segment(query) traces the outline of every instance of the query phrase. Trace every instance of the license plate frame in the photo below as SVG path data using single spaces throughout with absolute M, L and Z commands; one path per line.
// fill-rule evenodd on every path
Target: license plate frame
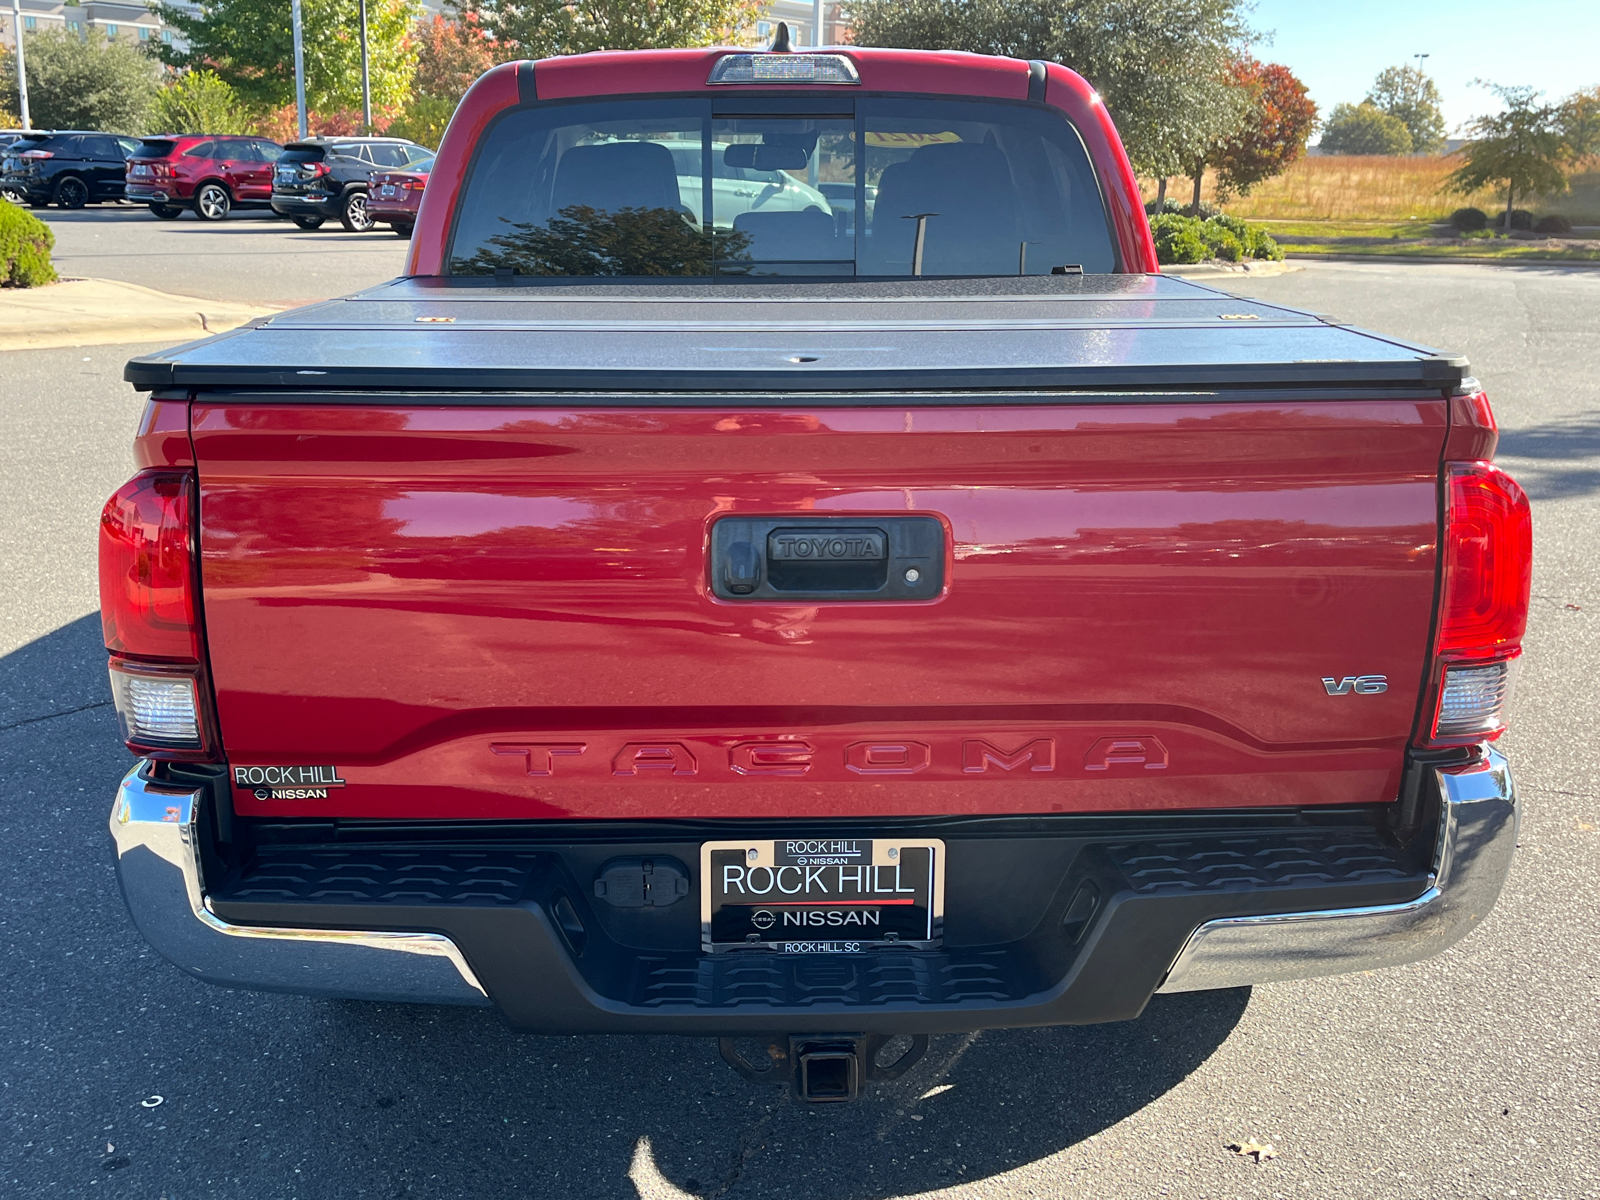
M 700 851 L 700 890 L 702 949 L 708 953 L 764 951 L 786 954 L 851 954 L 893 949 L 933 950 L 942 944 L 945 877 L 945 845 L 938 839 L 875 836 L 870 838 L 750 838 L 703 842 Z

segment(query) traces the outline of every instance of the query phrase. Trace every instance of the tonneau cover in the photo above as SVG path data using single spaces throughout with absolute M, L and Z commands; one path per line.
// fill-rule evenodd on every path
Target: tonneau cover
M 140 389 L 187 387 L 349 391 L 373 389 L 628 392 L 636 404 L 641 392 L 856 393 L 866 392 L 1044 390 L 1383 387 L 1450 389 L 1465 376 L 1466 360 L 1294 309 L 1239 297 L 1170 275 L 1108 275 L 799 283 L 411 278 L 277 315 L 234 331 L 129 361 L 124 378 Z

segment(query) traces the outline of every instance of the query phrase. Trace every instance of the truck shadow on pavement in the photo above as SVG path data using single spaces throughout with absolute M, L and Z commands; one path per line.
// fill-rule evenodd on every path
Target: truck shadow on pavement
M 1580 497 L 1600 490 L 1600 416 L 1589 413 L 1530 427 L 1501 430 L 1497 458 L 1523 460 L 1507 466 L 1533 499 L 1544 500 Z
M 979 1181 L 1051 1156 L 1099 1133 L 1158 1099 L 1198 1069 L 1237 1025 L 1249 1004 L 1250 988 L 1155 998 L 1141 1019 L 1121 1024 L 937 1036 L 923 1062 L 894 1084 L 875 1086 L 852 1105 L 805 1105 L 783 1089 L 746 1083 L 722 1063 L 711 1040 L 667 1037 L 556 1038 L 513 1035 L 488 1013 L 415 1010 L 355 1003 L 338 1004 L 321 1103 L 349 1120 L 364 1111 L 373 1117 L 359 1135 L 364 1146 L 383 1141 L 391 1185 L 448 1167 L 451 1182 L 494 1194 L 555 1194 L 671 1200 L 678 1197 L 791 1196 L 815 1200 L 878 1200 Z M 394 1047 L 390 1063 L 362 1079 L 340 1071 L 350 1049 L 376 1042 Z M 436 1120 L 449 1113 L 448 1143 L 417 1144 L 418 1127 Z
M 777 1086 L 749 1084 L 723 1063 L 711 1038 L 530 1036 L 513 1033 L 492 1011 L 379 1004 L 222 990 L 190 979 L 151 952 L 125 912 L 108 852 L 106 823 L 117 778 L 129 765 L 108 700 L 98 615 L 89 614 L 0 658 L 0 838 L 15 851 L 0 857 L 8 963 L 0 996 L 0 1026 L 17 1031 L 4 1059 L 17 1157 L 7 1169 L 26 1195 L 88 1187 L 106 1196 L 403 1197 L 714 1198 L 744 1196 L 871 1200 L 986 1179 L 1081 1143 L 1169 1092 L 1210 1058 L 1246 1013 L 1250 990 L 1156 997 L 1140 1020 L 1120 1024 L 941 1036 L 908 1075 L 848 1105 L 802 1105 Z

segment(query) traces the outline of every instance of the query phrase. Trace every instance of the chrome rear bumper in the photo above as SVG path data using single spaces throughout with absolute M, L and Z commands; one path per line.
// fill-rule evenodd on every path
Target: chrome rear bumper
M 134 922 L 150 944 L 169 961 L 197 979 L 224 986 L 379 1001 L 488 1005 L 488 997 L 454 942 L 439 934 L 247 927 L 226 923 L 209 910 L 201 881 L 197 820 L 202 792 L 176 789 L 142 777 L 149 764 L 141 763 L 123 777 L 110 819 L 120 885 Z
M 584 981 L 539 904 L 506 906 L 490 925 L 451 927 L 442 908 L 438 926 L 454 933 L 373 931 L 234 924 L 217 916 L 208 900 L 202 864 L 200 821 L 206 793 L 148 779 L 149 763 L 140 763 L 122 779 L 110 820 L 121 887 L 136 926 L 157 951 L 195 979 L 226 986 L 380 1001 L 488 1005 L 490 997 L 460 948 L 468 945 L 505 1012 L 520 1013 L 521 1026 L 546 1032 L 711 1032 L 721 1036 L 795 1021 L 799 1016 L 752 1003 L 732 1012 L 684 1006 L 648 1008 L 598 993 Z M 1480 761 L 1470 767 L 1434 770 L 1440 813 L 1435 853 L 1426 889 L 1414 900 L 1384 905 L 1220 918 L 1176 925 L 1156 911 L 1163 905 L 1194 903 L 1185 897 L 1144 897 L 1105 908 L 1098 932 L 1083 937 L 1085 959 L 1049 991 L 964 1006 L 913 998 L 872 1009 L 873 1028 L 920 1032 L 1119 1019 L 1137 1015 L 1158 978 L 1160 992 L 1206 990 L 1402 965 L 1438 953 L 1464 937 L 1491 909 L 1503 885 L 1515 845 L 1519 815 L 1506 758 L 1486 747 Z M 839 1013 L 806 1007 L 807 1029 L 864 1028 L 865 1010 L 839 1001 Z M 1147 919 L 1164 932 L 1158 948 L 1128 955 Z M 1122 910 L 1144 914 L 1107 932 Z M 1262 909 L 1284 904 L 1282 892 L 1259 900 Z M 1158 962 L 1182 943 L 1163 979 Z
M 1440 806 L 1440 828 L 1430 888 L 1413 902 L 1386 906 L 1229 918 L 1200 925 L 1175 960 L 1158 992 L 1209 990 L 1346 973 L 1407 964 L 1437 954 L 1463 938 L 1488 914 L 1500 893 L 1515 848 L 1519 819 L 1514 784 L 1506 757 L 1488 747 L 1481 763 L 1454 770 L 1435 770 Z

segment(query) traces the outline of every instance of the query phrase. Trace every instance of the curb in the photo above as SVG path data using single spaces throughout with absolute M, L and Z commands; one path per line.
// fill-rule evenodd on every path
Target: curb
M 1294 272 L 1305 269 L 1300 265 L 1286 261 L 1248 261 L 1236 264 L 1212 263 L 1163 265 L 1160 270 L 1162 274 L 1184 277 L 1226 277 L 1247 276 L 1270 277 Z
M 1522 268 L 1554 268 L 1588 270 L 1600 269 L 1600 261 L 1590 260 L 1470 257 L 1448 256 L 1303 253 L 1289 256 L 1303 263 L 1321 261 L 1369 263 L 1395 263 L 1483 265 Z
M 95 279 L 67 279 L 37 288 L 0 290 L 0 350 L 42 349 L 155 341 L 188 341 L 233 329 L 281 310 L 272 307 L 247 305 L 176 295 L 124 282 Z

